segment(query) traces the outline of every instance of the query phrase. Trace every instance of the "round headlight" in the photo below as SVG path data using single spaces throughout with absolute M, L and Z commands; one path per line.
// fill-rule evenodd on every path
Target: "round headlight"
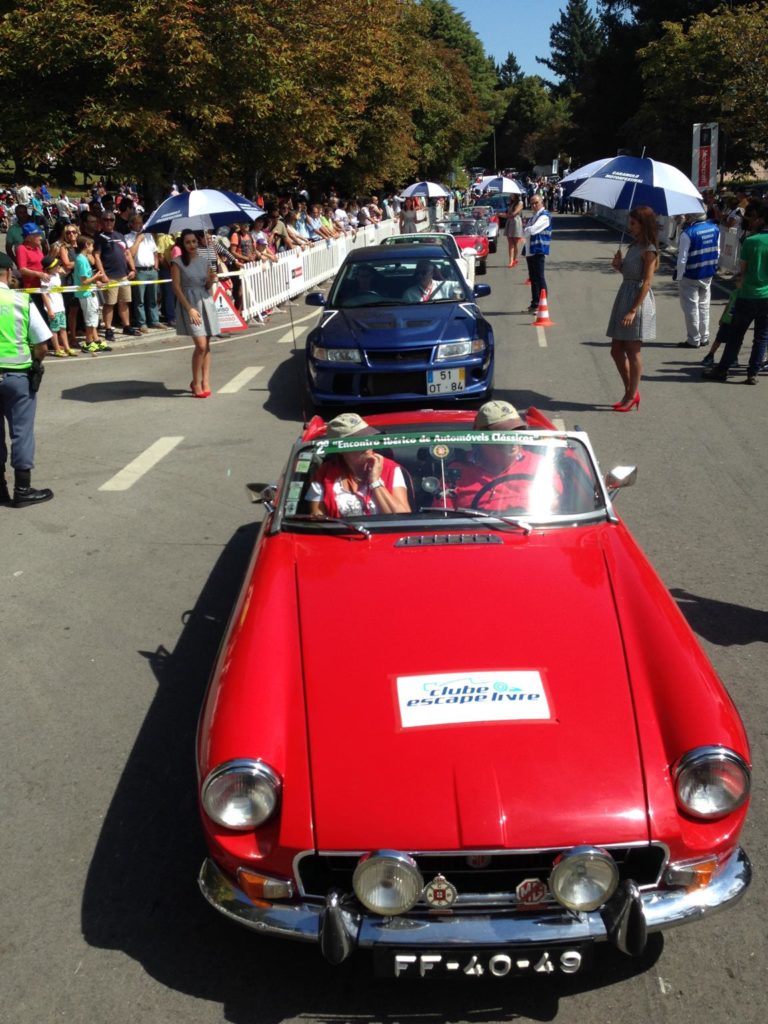
M 238 831 L 248 831 L 266 822 L 274 812 L 279 802 L 281 783 L 279 777 L 270 766 L 261 761 L 237 760 L 224 763 L 210 772 L 202 786 L 202 805 L 207 815 L 215 822 L 224 827 Z
M 615 892 L 619 879 L 618 868 L 612 857 L 606 852 L 593 847 L 580 846 L 560 855 L 556 860 L 549 879 L 550 888 L 556 900 L 569 910 L 581 912 L 594 911 L 609 899 Z
M 403 913 L 411 909 L 420 897 L 424 884 L 415 861 L 408 855 L 393 851 L 377 851 L 361 859 L 355 869 L 353 877 L 353 888 L 356 896 L 367 909 L 380 915 L 395 915 Z
M 749 768 L 740 756 L 725 747 L 701 747 L 690 751 L 681 758 L 675 770 L 675 785 L 677 799 L 680 805 L 687 813 L 702 819 L 715 819 L 726 815 L 737 809 L 749 796 L 751 782 Z

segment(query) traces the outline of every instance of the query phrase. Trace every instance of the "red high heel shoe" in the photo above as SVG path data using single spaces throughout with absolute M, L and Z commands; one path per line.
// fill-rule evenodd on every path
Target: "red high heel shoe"
M 623 412 L 621 413 L 628 412 L 635 408 L 639 411 L 640 401 L 640 395 L 639 391 L 627 402 L 613 407 L 614 411 Z

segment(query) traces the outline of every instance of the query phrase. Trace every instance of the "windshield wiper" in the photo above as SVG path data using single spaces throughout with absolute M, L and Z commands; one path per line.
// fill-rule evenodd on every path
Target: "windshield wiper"
M 296 521 L 315 523 L 331 523 L 344 526 L 348 529 L 367 537 L 371 536 L 371 531 L 366 527 L 361 524 L 356 523 L 342 517 L 334 517 L 324 514 L 319 515 L 303 514 L 297 514 L 286 518 L 284 522 L 288 523 Z
M 443 507 L 428 506 L 419 508 L 419 513 L 430 512 L 455 517 L 464 518 L 468 517 L 475 518 L 489 519 L 495 522 L 501 522 L 522 529 L 527 535 L 532 532 L 532 528 L 527 522 L 514 517 L 488 512 L 483 510 L 467 508 L 463 509 L 458 509 Z

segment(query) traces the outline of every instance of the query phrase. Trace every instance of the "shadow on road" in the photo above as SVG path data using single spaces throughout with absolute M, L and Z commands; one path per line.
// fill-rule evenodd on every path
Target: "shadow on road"
M 279 419 L 300 423 L 311 417 L 312 413 L 308 406 L 304 411 L 301 404 L 306 404 L 304 397 L 305 357 L 303 348 L 297 350 L 291 349 L 277 367 L 268 380 L 267 387 L 269 394 L 264 404 L 264 409 Z
M 768 611 L 761 610 L 740 605 L 699 596 L 681 588 L 671 588 L 671 593 L 694 632 L 715 645 L 726 647 L 767 641 L 768 636 Z
M 155 380 L 143 381 L 132 379 L 126 380 L 88 383 L 77 387 L 62 390 L 62 399 L 67 400 L 94 403 L 144 398 L 193 397 L 189 389 L 180 389 L 168 388 L 161 382 Z
M 194 749 L 196 723 L 211 667 L 242 581 L 259 526 L 251 523 L 236 532 L 217 561 L 193 609 L 182 613 L 184 628 L 175 648 L 137 652 L 149 660 L 157 679 L 157 695 L 140 730 L 104 820 L 88 872 L 82 903 L 82 928 L 85 939 L 93 947 L 124 952 L 167 988 L 224 1006 L 224 1019 L 235 1024 L 272 1024 L 302 1016 L 340 1024 L 354 1018 L 366 1022 L 393 1022 L 407 1015 L 411 1022 L 459 1021 L 492 1021 L 524 1015 L 540 1022 L 556 1018 L 560 999 L 626 979 L 649 970 L 661 954 L 662 938 L 654 936 L 644 956 L 633 961 L 601 945 L 593 970 L 582 975 L 489 984 L 483 979 L 466 979 L 459 985 L 417 987 L 373 979 L 370 957 L 362 952 L 337 969 L 325 964 L 317 947 L 262 938 L 214 913 L 197 891 L 196 876 L 205 852 L 197 812 Z

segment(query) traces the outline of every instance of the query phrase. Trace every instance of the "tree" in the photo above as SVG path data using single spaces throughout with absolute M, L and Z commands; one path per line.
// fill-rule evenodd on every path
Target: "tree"
M 701 14 L 686 25 L 665 21 L 663 36 L 639 51 L 640 69 L 645 85 L 644 101 L 633 121 L 635 129 L 643 132 L 654 155 L 683 167 L 689 166 L 691 147 L 690 132 L 693 122 L 718 121 L 729 137 L 728 163 L 735 169 L 747 171 L 752 161 L 768 159 L 768 139 L 764 131 L 768 118 L 768 36 L 765 31 L 768 3 L 762 0 L 735 10 L 722 6 L 713 15 Z M 686 88 L 681 91 L 680 82 L 685 82 Z
M 519 83 L 523 76 L 523 74 L 518 61 L 513 53 L 509 52 L 504 62 L 500 65 L 495 66 L 499 82 L 499 87 L 506 88 L 512 85 Z
M 560 18 L 550 29 L 551 58 L 535 58 L 538 62 L 549 68 L 560 80 L 559 90 L 566 93 L 582 93 L 589 84 L 592 66 L 603 45 L 603 37 L 597 21 L 590 11 L 586 0 L 569 0 Z

